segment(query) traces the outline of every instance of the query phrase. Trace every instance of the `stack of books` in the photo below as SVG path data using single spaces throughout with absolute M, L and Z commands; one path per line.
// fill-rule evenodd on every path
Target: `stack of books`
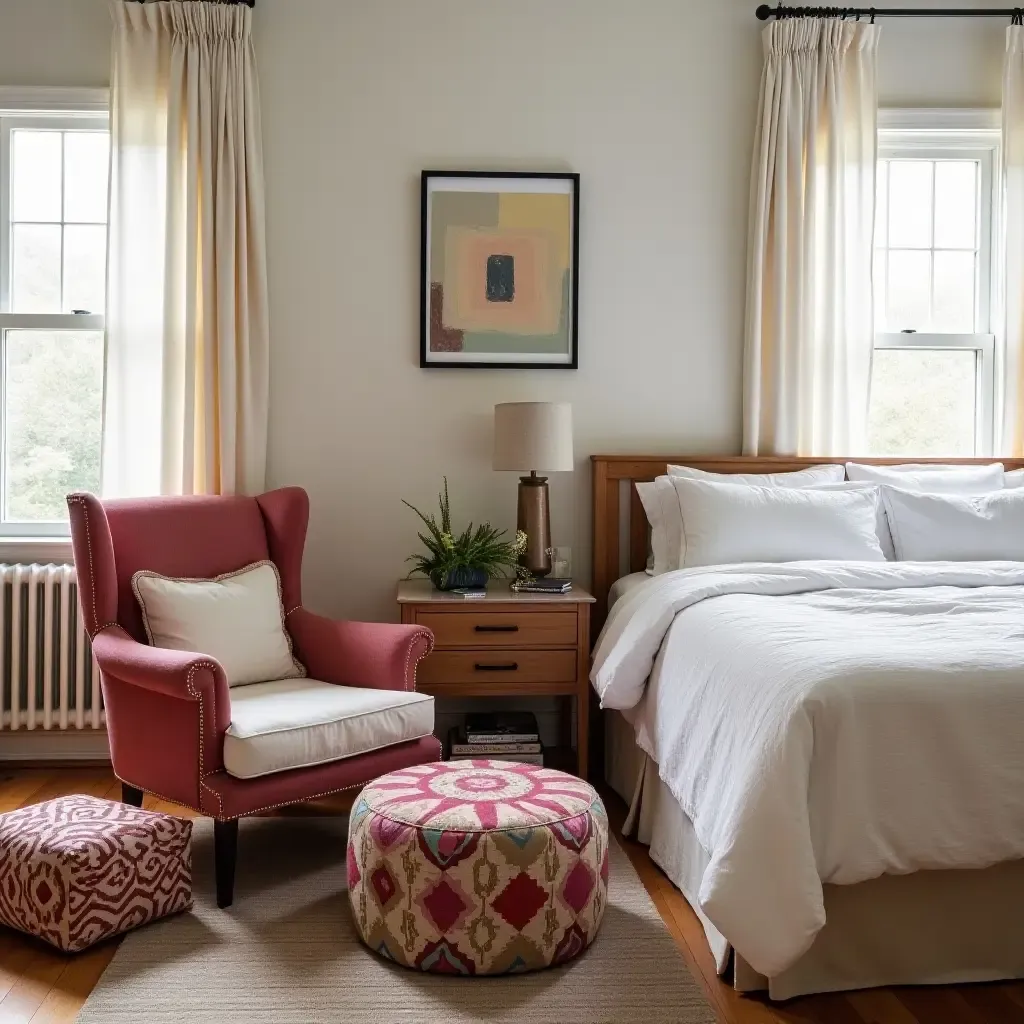
M 493 759 L 543 765 L 544 761 L 543 749 L 535 715 L 524 711 L 507 711 L 503 712 L 468 714 L 464 730 L 457 727 L 452 729 L 449 736 L 450 760 Z
M 511 584 L 511 590 L 519 592 L 557 594 L 562 594 L 570 592 L 572 588 L 572 580 L 568 578 L 544 577 L 522 582 L 517 581 Z

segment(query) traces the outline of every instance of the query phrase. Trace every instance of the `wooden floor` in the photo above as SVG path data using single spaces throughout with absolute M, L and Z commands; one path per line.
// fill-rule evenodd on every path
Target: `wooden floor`
M 679 947 L 690 970 L 725 1024 L 978 1024 L 1024 1024 L 1024 983 L 925 988 L 879 989 L 846 994 L 805 997 L 775 1006 L 760 998 L 738 995 L 718 978 L 701 926 L 683 897 L 651 861 L 644 847 L 630 842 L 622 843 Z M 0 928 L 0 1024 L 71 1024 L 117 949 L 116 940 L 73 957 L 60 955 L 13 932 Z M 0 768 L 0 813 L 68 793 L 85 793 L 117 800 L 121 787 L 107 768 L 13 770 Z M 351 800 L 345 797 L 289 809 L 289 813 L 345 813 Z M 617 796 L 605 793 L 613 826 L 617 831 L 626 810 Z M 188 815 L 190 811 L 146 796 L 145 807 Z

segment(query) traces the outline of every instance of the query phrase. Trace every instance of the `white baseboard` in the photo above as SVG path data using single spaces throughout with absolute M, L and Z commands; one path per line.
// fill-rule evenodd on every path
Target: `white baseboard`
M 3 730 L 0 734 L 0 763 L 37 761 L 52 762 L 63 761 L 67 762 L 109 760 L 109 747 L 106 729 L 33 730 L 20 729 L 15 731 Z

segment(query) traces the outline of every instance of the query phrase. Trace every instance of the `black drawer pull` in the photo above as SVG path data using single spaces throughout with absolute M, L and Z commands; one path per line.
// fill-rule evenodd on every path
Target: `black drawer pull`
M 519 667 L 517 662 L 500 664 L 485 664 L 477 663 L 473 666 L 476 671 L 505 672 L 517 671 Z
M 475 625 L 474 630 L 479 633 L 513 633 L 518 632 L 520 626 L 512 624 L 510 625 Z

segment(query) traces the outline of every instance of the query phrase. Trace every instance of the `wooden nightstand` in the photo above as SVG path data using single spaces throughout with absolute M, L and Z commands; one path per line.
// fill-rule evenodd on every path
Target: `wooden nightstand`
M 512 592 L 505 581 L 492 581 L 484 599 L 454 598 L 434 589 L 429 581 L 401 581 L 397 591 L 403 622 L 430 627 L 435 636 L 435 651 L 420 664 L 416 689 L 439 697 L 494 696 L 553 696 L 576 697 L 575 766 L 578 776 L 586 778 L 588 770 L 590 605 L 596 600 L 578 585 L 567 595 L 550 595 Z

